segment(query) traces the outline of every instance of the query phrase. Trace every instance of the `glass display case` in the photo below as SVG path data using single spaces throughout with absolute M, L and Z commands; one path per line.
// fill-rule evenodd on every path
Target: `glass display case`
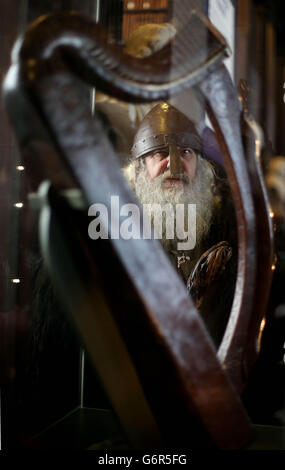
M 82 50 L 89 53 L 96 64 L 105 43 L 111 60 L 118 61 L 109 67 L 107 52 L 100 64 L 103 74 L 96 85 L 88 78 L 83 84 L 84 54 L 77 63 L 70 52 L 67 60 L 74 78 L 75 95 L 68 86 L 58 98 L 70 115 L 77 115 L 83 126 L 74 134 L 70 126 L 70 142 L 81 149 L 83 162 L 75 170 L 65 158 L 63 148 L 69 148 L 68 136 L 61 148 L 60 132 L 66 132 L 63 120 L 54 112 L 58 135 L 51 140 L 52 127 L 47 118 L 42 119 L 45 104 L 38 112 L 39 132 L 32 112 L 1 102 L 1 307 L 0 308 L 1 449 L 136 449 L 136 442 L 149 442 L 146 436 L 132 439 L 127 423 L 133 422 L 129 416 L 138 409 L 138 421 L 153 431 L 157 426 L 166 440 L 172 440 L 167 422 L 179 423 L 183 407 L 175 400 L 161 411 L 169 398 L 188 395 L 194 400 L 193 447 L 209 448 L 207 417 L 196 425 L 196 415 L 204 412 L 202 402 L 195 400 L 195 387 L 182 393 L 180 381 L 183 368 L 171 369 L 173 358 L 166 354 L 163 333 L 158 329 L 154 340 L 153 326 L 160 323 L 155 316 L 145 319 L 151 310 L 147 303 L 152 293 L 157 304 L 164 305 L 168 283 L 191 298 L 199 317 L 195 324 L 230 392 L 254 428 L 254 438 L 239 446 L 250 449 L 285 450 L 284 213 L 285 139 L 282 131 L 285 117 L 285 44 L 281 1 L 271 4 L 265 0 L 7 0 L 1 6 L 1 80 L 4 82 L 11 63 L 11 53 L 16 57 L 23 44 L 16 39 L 37 29 L 45 15 L 81 15 L 89 19 L 74 27 L 81 39 L 92 23 L 101 44 L 98 53 L 85 41 Z M 93 234 L 90 216 L 98 217 L 98 209 L 88 208 L 84 196 L 85 187 L 74 176 L 84 174 L 89 185 L 91 179 L 120 188 L 120 195 L 134 194 L 141 204 L 195 204 L 195 245 L 181 253 L 167 240 L 167 214 L 162 224 L 163 235 L 160 237 L 165 254 L 158 277 L 165 267 L 168 281 L 160 284 L 155 278 L 155 259 L 159 265 L 162 254 L 145 250 L 145 260 L 130 268 L 124 258 L 135 256 L 121 245 L 98 243 L 98 224 Z M 205 77 L 224 61 L 226 78 L 212 93 Z M 101 143 L 101 133 L 109 138 L 97 174 L 89 153 Z M 94 291 L 94 319 L 88 323 L 89 307 L 82 307 L 81 300 Z M 73 31 L 65 17 L 58 16 L 67 35 L 67 43 L 75 45 Z M 152 70 L 170 86 L 167 97 L 158 87 L 159 78 L 152 85 Z M 139 398 L 128 404 L 122 383 L 129 383 Z M 143 84 L 141 95 L 126 96 L 136 80 Z M 169 199 L 159 193 L 158 178 L 169 184 Z M 232 315 L 248 311 L 243 331 Z M 48 236 L 43 235 L 48 204 L 51 208 Z M 174 357 L 180 346 L 178 337 L 171 336 L 171 346 Z M 29 133 L 36 129 L 40 137 L 27 146 Z M 53 98 L 48 86 L 40 84 L 37 90 L 40 95 L 45 86 L 51 103 Z M 176 196 L 176 185 L 183 185 L 183 197 Z M 9 94 L 12 72 L 2 92 Z M 112 78 L 105 87 L 104 66 Z M 158 98 L 142 99 L 156 89 Z M 18 59 L 30 67 L 31 56 Z M 122 169 L 122 180 L 111 166 Z M 189 327 L 189 344 L 196 333 Z M 223 107 L 219 95 L 229 100 Z M 56 191 L 65 191 L 65 202 Z M 183 421 L 178 436 L 185 434 Z M 237 154 L 245 159 L 239 167 Z M 151 292 L 148 283 L 159 286 Z M 141 67 L 135 76 L 132 67 Z M 182 86 L 191 76 L 190 85 Z

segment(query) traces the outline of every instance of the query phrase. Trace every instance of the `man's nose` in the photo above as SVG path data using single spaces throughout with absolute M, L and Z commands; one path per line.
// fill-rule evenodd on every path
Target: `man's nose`
M 173 144 L 169 144 L 169 154 L 167 158 L 167 169 L 169 169 L 170 173 L 170 175 L 174 177 L 180 175 L 184 172 L 179 152 L 178 151 L 177 146 Z

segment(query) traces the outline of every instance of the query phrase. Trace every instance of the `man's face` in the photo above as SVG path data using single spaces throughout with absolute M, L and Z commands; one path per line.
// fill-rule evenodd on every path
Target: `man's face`
M 207 235 L 209 230 L 215 205 L 218 204 L 218 198 L 213 196 L 214 178 L 214 172 L 211 164 L 190 148 L 180 147 L 176 153 L 176 157 L 180 155 L 178 167 L 174 165 L 175 172 L 170 172 L 170 158 L 168 148 L 164 149 L 160 149 L 148 154 L 146 157 L 142 157 L 136 161 L 136 178 L 134 184 L 134 188 L 138 198 L 148 212 L 151 217 L 152 204 L 164 206 L 166 204 L 171 204 L 175 211 L 176 204 L 183 204 L 185 208 L 185 220 L 181 222 L 181 231 L 188 222 L 187 216 L 188 204 L 196 204 L 196 230 L 197 252 L 200 245 Z M 162 241 L 163 245 L 167 250 L 174 249 L 177 245 L 177 239 L 168 240 L 166 236 L 167 230 L 166 226 Z M 175 224 L 180 224 L 180 220 L 176 219 Z M 178 175 L 175 179 L 173 173 Z
M 164 173 L 168 171 L 169 176 L 164 180 L 164 185 L 168 187 L 175 187 L 182 184 L 183 177 L 183 173 L 189 177 L 193 181 L 195 177 L 197 169 L 197 156 L 193 149 L 186 147 L 175 146 L 175 156 L 169 154 L 171 153 L 169 146 L 154 151 L 148 154 L 145 158 L 145 166 L 150 180 L 152 180 Z M 176 172 L 173 172 L 171 165 L 171 159 L 181 160 L 175 163 Z M 179 167 L 179 173 L 177 170 Z

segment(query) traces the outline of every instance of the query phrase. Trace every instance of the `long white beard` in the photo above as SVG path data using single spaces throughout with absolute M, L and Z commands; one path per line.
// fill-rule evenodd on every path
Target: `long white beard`
M 177 244 L 182 241 L 178 239 L 176 234 L 184 230 L 188 227 L 188 204 L 196 204 L 196 244 L 194 249 L 183 251 L 193 262 L 197 260 L 201 253 L 201 248 L 209 232 L 213 216 L 214 210 L 217 204 L 217 198 L 213 196 L 214 176 L 214 172 L 211 164 L 207 161 L 198 156 L 198 160 L 197 169 L 194 181 L 187 177 L 185 182 L 177 183 L 170 189 L 164 187 L 165 174 L 160 175 L 154 179 L 150 180 L 144 165 L 141 166 L 134 182 L 134 188 L 138 198 L 146 209 L 150 208 L 150 216 L 155 229 L 162 226 L 162 237 L 161 241 L 165 249 L 169 252 L 177 250 Z M 166 235 L 170 233 L 170 228 L 168 224 L 173 222 L 163 214 L 163 221 L 160 217 L 153 218 L 153 214 L 150 207 L 153 203 L 162 205 L 171 204 L 175 213 L 176 204 L 184 204 L 184 218 L 175 217 L 176 231 L 174 231 L 174 237 L 170 239 Z M 178 226 L 184 223 L 184 227 Z

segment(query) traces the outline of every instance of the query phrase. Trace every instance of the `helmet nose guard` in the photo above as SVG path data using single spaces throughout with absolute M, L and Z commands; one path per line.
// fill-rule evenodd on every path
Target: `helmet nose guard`
M 179 152 L 178 153 L 177 144 L 173 143 L 169 145 L 169 158 L 170 164 L 169 162 L 170 177 L 174 178 L 177 177 L 181 177 L 182 174 L 183 176 L 183 169 Z

